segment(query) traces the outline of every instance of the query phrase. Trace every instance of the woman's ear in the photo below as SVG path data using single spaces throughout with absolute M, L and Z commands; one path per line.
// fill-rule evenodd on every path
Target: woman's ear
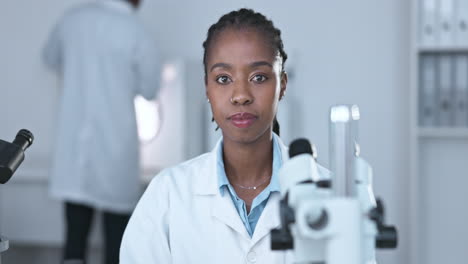
M 288 76 L 286 72 L 284 71 L 283 70 L 281 74 L 280 87 L 280 96 L 279 98 L 280 100 L 285 96 L 286 92 L 287 84 L 288 80 Z

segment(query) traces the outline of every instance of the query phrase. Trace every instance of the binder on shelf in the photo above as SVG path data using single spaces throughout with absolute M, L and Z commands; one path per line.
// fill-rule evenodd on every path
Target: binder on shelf
M 432 127 L 436 125 L 436 114 L 437 110 L 436 108 L 437 104 L 436 97 L 436 55 L 422 55 L 420 62 L 419 93 L 419 125 L 423 127 Z
M 454 107 L 453 86 L 453 64 L 452 55 L 448 54 L 439 54 L 438 69 L 438 80 L 439 78 L 438 87 L 438 126 L 445 127 L 449 127 L 453 126 L 454 111 Z
M 441 46 L 453 46 L 455 43 L 455 11 L 454 0 L 440 0 L 439 7 L 439 23 L 440 37 L 439 42 Z
M 468 45 L 468 0 L 457 0 L 456 5 L 455 31 L 456 45 L 458 46 L 462 46 L 467 47 Z
M 455 110 L 455 126 L 462 127 L 468 127 L 468 54 L 458 54 L 455 58 L 455 94 L 455 103 L 456 101 Z
M 427 46 L 434 46 L 438 44 L 438 34 L 439 30 L 438 23 L 438 6 L 437 4 L 438 0 L 421 0 L 421 12 L 420 27 L 419 32 L 420 30 L 420 36 L 421 44 Z

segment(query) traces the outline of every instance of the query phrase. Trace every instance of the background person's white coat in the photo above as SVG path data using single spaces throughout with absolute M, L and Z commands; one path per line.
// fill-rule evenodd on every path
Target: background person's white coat
M 51 194 L 58 198 L 116 212 L 130 212 L 134 207 L 141 193 L 140 184 L 138 140 L 134 106 L 134 97 L 139 94 L 148 99 L 154 98 L 159 84 L 158 60 L 153 42 L 134 13 L 133 7 L 127 1 L 112 1 L 108 0 L 86 4 L 67 12 L 53 30 L 44 50 L 44 59 L 47 65 L 61 75 L 63 86 L 53 166 L 51 172 Z

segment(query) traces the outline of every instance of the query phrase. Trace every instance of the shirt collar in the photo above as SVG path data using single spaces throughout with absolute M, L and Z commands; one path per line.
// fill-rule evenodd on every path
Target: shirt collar
M 281 149 L 278 136 L 274 132 L 272 137 L 273 147 L 273 158 L 272 171 L 272 175 L 270 183 L 267 187 L 271 192 L 280 191 L 279 177 L 278 174 L 283 162 L 282 157 Z M 223 152 L 223 142 L 221 139 L 220 146 L 217 152 L 217 165 L 218 187 L 221 195 L 223 196 L 225 190 L 224 186 L 228 186 L 230 184 L 224 169 Z

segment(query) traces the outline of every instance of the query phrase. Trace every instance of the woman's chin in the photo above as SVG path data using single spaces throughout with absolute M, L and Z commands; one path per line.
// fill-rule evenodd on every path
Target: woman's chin
M 241 132 L 237 131 L 235 132 L 237 133 L 229 133 L 223 134 L 223 138 L 239 144 L 252 144 L 256 142 L 266 134 L 264 131 L 264 133 L 260 133 L 257 131 L 250 130 L 251 131 L 247 130 Z

